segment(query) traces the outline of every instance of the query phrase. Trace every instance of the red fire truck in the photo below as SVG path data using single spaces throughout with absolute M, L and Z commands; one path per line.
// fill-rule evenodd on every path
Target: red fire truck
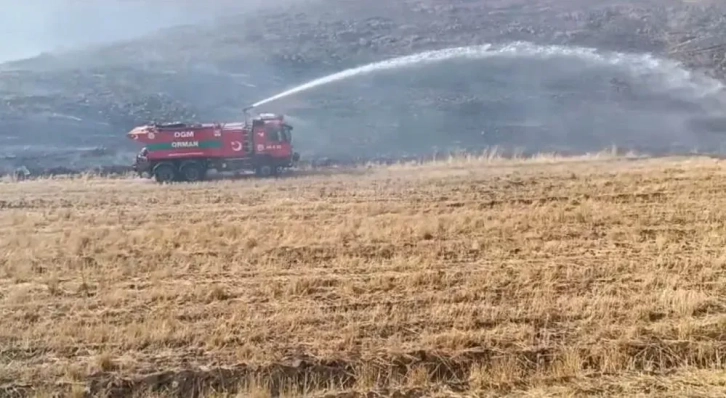
M 194 182 L 204 180 L 208 170 L 227 171 L 254 170 L 258 177 L 276 176 L 281 169 L 293 167 L 300 155 L 292 150 L 292 127 L 287 123 L 282 115 L 270 114 L 260 114 L 249 122 L 197 124 L 156 124 L 139 126 L 127 133 L 128 137 L 146 145 L 136 157 L 133 169 L 141 176 L 153 177 L 160 183 L 176 181 Z

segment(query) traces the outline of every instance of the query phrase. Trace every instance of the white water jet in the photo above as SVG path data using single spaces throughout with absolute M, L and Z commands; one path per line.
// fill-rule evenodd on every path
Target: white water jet
M 313 80 L 255 103 L 251 107 L 257 107 L 288 96 L 324 85 L 373 72 L 418 66 L 454 59 L 483 59 L 495 57 L 520 57 L 538 59 L 544 59 L 556 57 L 569 57 L 596 64 L 618 66 L 626 69 L 635 75 L 658 75 L 658 83 L 664 90 L 675 89 L 689 91 L 693 97 L 700 98 L 720 92 L 723 88 L 723 84 L 716 80 L 703 76 L 699 76 L 685 69 L 677 62 L 665 59 L 660 59 L 648 54 L 633 54 L 613 52 L 602 52 L 593 48 L 553 45 L 538 45 L 526 42 L 515 42 L 510 44 L 499 46 L 488 44 L 429 51 L 369 64 L 349 69 Z

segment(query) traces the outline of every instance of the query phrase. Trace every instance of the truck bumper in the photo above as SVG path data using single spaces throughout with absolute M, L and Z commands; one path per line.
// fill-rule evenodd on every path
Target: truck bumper
M 297 166 L 298 161 L 299 163 L 300 157 L 299 153 L 295 152 L 294 152 L 287 162 L 287 163 L 284 167 L 292 168 Z
M 292 168 L 296 166 L 300 159 L 300 157 L 299 153 L 295 152 L 289 157 L 287 158 L 281 158 L 273 161 L 272 165 L 277 167 L 284 168 Z

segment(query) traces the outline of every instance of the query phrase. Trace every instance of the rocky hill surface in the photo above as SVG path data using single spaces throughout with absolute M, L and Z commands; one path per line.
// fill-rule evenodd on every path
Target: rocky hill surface
M 12 163 L 27 162 L 32 153 L 99 147 L 136 149 L 122 135 L 134 125 L 151 121 L 200 121 L 240 119 L 242 107 L 306 81 L 351 67 L 398 56 L 448 47 L 521 41 L 545 45 L 581 46 L 632 53 L 649 52 L 681 62 L 718 79 L 725 78 L 726 4 L 661 0 L 616 1 L 554 0 L 533 2 L 521 0 L 428 0 L 382 1 L 322 0 L 230 16 L 211 25 L 173 27 L 142 39 L 0 64 L 0 137 L 6 157 Z M 566 58 L 533 63 L 521 61 L 455 62 L 403 72 L 388 72 L 345 81 L 275 102 L 263 109 L 290 114 L 296 129 L 296 143 L 306 155 L 349 156 L 419 152 L 439 148 L 497 145 L 521 146 L 527 149 L 596 149 L 609 144 L 622 144 L 658 150 L 680 137 L 675 129 L 665 136 L 647 135 L 633 141 L 633 131 L 606 133 L 621 127 L 606 127 L 616 115 L 638 116 L 629 125 L 648 124 L 657 111 L 695 106 L 689 99 L 670 97 L 633 114 L 633 106 L 652 94 L 652 84 L 632 98 L 639 81 L 624 69 L 589 66 L 585 75 L 574 67 L 579 60 Z M 685 140 L 682 145 L 703 144 L 712 147 L 720 138 L 720 124 L 711 122 L 705 133 Z M 546 131 L 525 126 L 536 113 L 538 123 L 547 115 Z M 598 96 L 603 101 L 585 109 L 583 104 Z M 91 157 L 76 156 L 72 162 L 96 161 Z M 612 106 L 612 112 L 600 116 L 600 109 Z M 519 86 L 513 91 L 512 75 Z

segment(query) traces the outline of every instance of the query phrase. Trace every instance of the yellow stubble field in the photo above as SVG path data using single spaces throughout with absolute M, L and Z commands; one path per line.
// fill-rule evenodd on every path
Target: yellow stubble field
M 234 396 L 407 397 L 430 396 L 724 396 L 726 385 L 726 163 L 710 158 L 628 159 L 603 155 L 580 158 L 543 157 L 527 160 L 508 160 L 489 157 L 446 160 L 427 164 L 378 167 L 274 180 L 218 181 L 162 186 L 140 179 L 75 178 L 0 183 L 0 395 L 35 396 Z

